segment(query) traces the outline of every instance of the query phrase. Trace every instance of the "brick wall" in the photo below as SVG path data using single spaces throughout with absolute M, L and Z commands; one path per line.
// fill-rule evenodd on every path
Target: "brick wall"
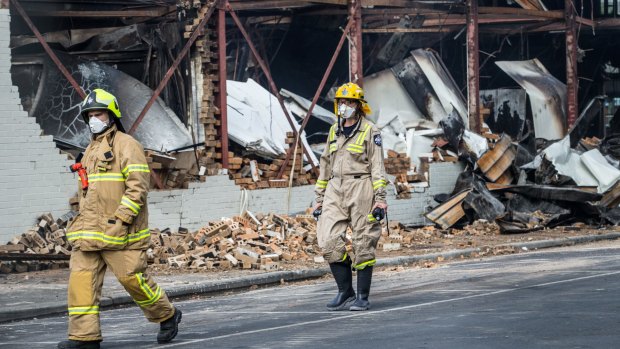
M 49 211 L 57 218 L 69 210 L 68 199 L 76 193 L 78 179 L 67 170 L 71 162 L 56 147 L 51 136 L 41 136 L 41 130 L 34 118 L 30 118 L 22 108 L 17 88 L 12 84 L 10 73 L 11 52 L 9 48 L 10 28 L 10 18 L 8 9 L 0 9 L 0 243 L 4 243 L 15 235 L 23 233 L 36 222 L 38 216 Z M 152 191 L 149 195 L 150 227 L 178 229 L 179 225 L 191 229 L 197 229 L 209 221 L 239 214 L 242 203 L 249 211 L 285 213 L 289 204 L 288 213 L 300 213 L 310 206 L 314 196 L 314 186 L 293 187 L 288 201 L 288 189 L 283 188 L 249 191 L 243 191 L 225 176 L 212 176 L 204 183 L 195 183 L 187 190 Z M 462 168 L 461 164 L 435 163 L 430 166 L 430 188 L 420 188 L 408 200 L 396 200 L 392 187 L 388 187 L 389 218 L 410 225 L 423 225 L 428 223 L 422 215 L 427 207 L 436 205 L 432 199 L 434 194 L 452 191 L 456 179 Z
M 287 206 L 288 188 L 277 188 L 248 191 L 243 191 L 224 175 L 207 177 L 206 183 L 193 183 L 188 190 L 178 190 L 154 191 L 149 194 L 150 226 L 162 228 L 168 227 L 175 230 L 180 226 L 193 230 L 202 227 L 206 222 L 239 214 L 241 209 L 242 201 L 249 211 L 266 213 L 270 212 L 287 213 Z M 418 192 L 412 194 L 412 199 L 397 200 L 392 186 L 388 187 L 389 219 L 396 220 L 408 225 L 420 225 L 431 224 L 422 215 L 429 208 L 437 205 L 433 200 L 433 196 L 439 193 L 448 193 L 452 191 L 457 178 L 464 168 L 461 164 L 445 163 L 432 163 L 430 167 L 430 188 L 417 188 Z M 292 187 L 288 213 L 294 214 L 302 212 L 311 205 L 314 197 L 314 186 Z
M 71 163 L 65 155 L 61 155 L 51 136 L 41 136 L 42 132 L 34 118 L 30 118 L 22 108 L 17 87 L 13 86 L 10 73 L 11 53 L 9 48 L 10 30 L 10 17 L 8 9 L 0 9 L 0 243 L 4 243 L 14 236 L 23 232 L 36 222 L 36 218 L 42 213 L 51 211 L 56 218 L 67 212 L 69 208 L 68 200 L 76 192 L 76 181 L 67 168 Z

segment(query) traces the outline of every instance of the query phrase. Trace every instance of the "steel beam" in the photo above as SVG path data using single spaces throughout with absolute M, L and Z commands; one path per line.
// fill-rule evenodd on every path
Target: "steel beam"
M 349 17 L 353 19 L 353 24 L 349 31 L 349 81 L 356 83 L 363 87 L 362 39 L 362 33 L 361 0 L 348 0 L 348 5 Z
M 219 86 L 219 95 L 216 101 L 216 105 L 219 109 L 220 114 L 220 127 L 219 129 L 221 142 L 222 162 L 222 168 L 229 169 L 228 144 L 227 109 L 227 81 L 226 46 L 226 26 L 225 19 L 226 11 L 223 7 L 218 10 L 218 30 L 217 34 L 218 38 Z
M 256 60 L 260 66 L 268 81 L 272 94 L 277 98 L 282 110 L 286 117 L 293 132 L 295 137 L 297 137 L 297 130 L 292 118 L 285 107 L 284 102 L 265 62 L 260 56 L 249 35 L 235 12 L 227 0 L 225 7 L 230 14 L 233 20 L 239 29 L 242 35 L 246 41 Z M 303 147 L 303 151 L 312 167 L 316 172 L 316 166 L 309 153 L 307 148 Z
M 164 76 L 164 77 L 138 117 L 127 133 L 129 134 L 133 134 L 150 108 L 159 96 L 170 79 L 178 67 L 180 63 L 187 54 L 189 50 L 196 40 L 198 36 L 202 34 L 204 27 L 210 18 L 216 6 L 213 4 L 199 23 L 193 32 L 183 48 L 173 63 Z
M 478 20 L 478 0 L 467 0 L 467 42 L 467 82 L 468 104 L 468 110 L 469 126 L 470 130 L 477 133 L 481 133 L 482 123 L 480 119 L 479 104 L 479 53 Z
M 565 19 L 566 29 L 565 33 L 566 53 L 566 76 L 567 98 L 567 104 L 566 108 L 567 114 L 567 127 L 570 128 L 576 121 L 578 114 L 578 87 L 577 64 L 577 49 L 578 45 L 576 31 L 576 21 L 573 0 L 565 0 Z
M 49 46 L 39 31 L 33 23 L 22 7 L 17 0 L 11 0 L 11 2 L 27 24 L 52 60 L 56 65 L 61 72 L 80 96 L 83 99 L 85 99 L 86 95 L 82 88 L 67 70 L 62 63 Z

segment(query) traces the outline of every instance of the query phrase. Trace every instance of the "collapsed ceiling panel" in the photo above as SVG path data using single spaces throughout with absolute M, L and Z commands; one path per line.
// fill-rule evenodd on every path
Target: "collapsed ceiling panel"
M 542 138 L 548 140 L 553 140 L 562 139 L 566 133 L 566 85 L 551 75 L 538 59 L 534 59 L 526 61 L 499 61 L 495 63 L 520 85 L 527 93 L 530 99 L 536 138 Z
M 522 89 L 497 89 L 493 90 L 480 90 L 480 101 L 483 108 L 487 109 L 489 114 L 484 120 L 492 132 L 498 134 L 506 133 L 513 139 L 519 139 L 523 131 L 526 117 L 526 92 Z
M 90 131 L 80 115 L 81 98 L 51 60 L 46 59 L 31 110 L 30 116 L 35 117 L 46 134 L 54 136 L 55 140 L 71 145 L 84 148 L 90 143 Z M 128 131 L 154 92 L 148 87 L 130 76 L 105 64 L 80 60 L 64 54 L 57 53 L 67 69 L 87 93 L 96 88 L 103 88 L 118 97 L 122 116 L 121 122 Z M 134 136 L 145 148 L 162 151 L 167 151 L 191 145 L 191 136 L 174 112 L 168 108 L 162 100 L 158 98 L 137 128 Z
M 284 113 L 276 97 L 250 78 L 247 82 L 242 82 L 227 80 L 227 103 L 228 131 L 230 139 L 243 147 L 248 151 L 267 158 L 275 158 L 284 154 L 286 150 L 286 133 L 292 131 Z M 311 149 L 306 140 L 305 131 L 301 138 L 304 146 Z M 313 157 L 312 161 L 316 164 L 318 160 L 312 151 L 308 153 Z M 300 126 L 296 121 L 292 120 L 297 130 Z

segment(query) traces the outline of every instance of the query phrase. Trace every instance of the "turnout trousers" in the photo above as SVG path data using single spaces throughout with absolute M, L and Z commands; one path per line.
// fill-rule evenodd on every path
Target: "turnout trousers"
M 345 261 L 350 257 L 353 268 L 360 270 L 375 264 L 375 251 L 382 231 L 381 224 L 375 220 L 370 211 L 374 203 L 373 185 L 369 174 L 359 178 L 350 175 L 343 178 L 333 178 L 329 180 L 324 197 L 322 208 L 322 213 L 318 222 L 318 242 L 324 253 L 324 257 L 328 263 Z M 349 225 L 351 229 L 351 251 L 347 253 L 346 242 L 346 232 Z
M 157 323 L 163 322 L 173 316 L 174 310 L 165 293 L 145 271 L 147 266 L 146 252 L 142 250 L 116 250 L 86 251 L 73 250 L 70 261 L 70 278 L 68 288 L 68 309 L 69 319 L 68 338 L 72 340 L 87 341 L 102 340 L 99 316 L 99 308 L 102 289 L 106 269 L 109 268 L 133 299 L 140 307 L 148 320 Z

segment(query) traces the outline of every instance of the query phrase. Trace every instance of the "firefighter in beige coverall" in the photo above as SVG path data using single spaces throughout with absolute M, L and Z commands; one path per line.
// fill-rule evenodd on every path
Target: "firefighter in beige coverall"
M 81 112 L 93 135 L 91 142 L 84 153 L 82 164 L 86 169 L 89 183 L 86 191 L 79 187 L 80 212 L 67 228 L 67 238 L 73 247 L 70 263 L 70 276 L 68 288 L 68 313 L 69 317 L 68 340 L 58 344 L 58 348 L 98 348 L 102 338 L 99 316 L 100 299 L 105 272 L 109 268 L 151 322 L 161 323 L 157 339 L 159 343 L 169 342 L 176 336 L 182 313 L 170 303 L 165 293 L 145 271 L 147 266 L 146 251 L 150 243 L 150 234 L 148 226 L 147 195 L 149 187 L 149 169 L 142 146 L 132 137 L 121 132 L 120 111 L 116 98 L 111 94 L 101 89 L 94 89 L 81 104 Z
M 372 213 L 376 209 L 384 214 L 387 209 L 385 188 L 386 184 L 381 135 L 379 130 L 364 117 L 371 111 L 364 98 L 363 91 L 356 83 L 346 83 L 337 90 L 334 105 L 339 121 L 330 128 L 327 144 L 320 160 L 320 174 L 316 186 L 316 199 L 315 212 L 321 212 L 318 224 L 318 242 L 329 265 L 338 287 L 338 295 L 326 306 L 330 310 L 342 310 L 348 307 L 352 310 L 367 310 L 370 306 L 368 299 L 375 256 L 375 250 L 382 231 L 381 224 Z M 352 269 L 357 269 L 357 297 L 352 286 Z M 348 252 L 346 232 L 350 225 L 352 246 Z

